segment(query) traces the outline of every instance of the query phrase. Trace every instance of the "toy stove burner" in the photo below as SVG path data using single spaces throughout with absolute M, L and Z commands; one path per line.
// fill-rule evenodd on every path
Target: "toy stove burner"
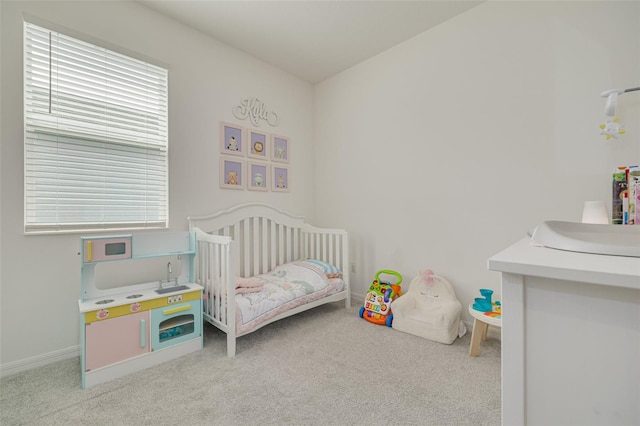
M 128 299 L 134 299 L 144 296 L 141 294 L 134 294 L 129 296 L 125 297 Z
M 106 299 L 102 300 L 95 303 L 99 305 L 106 304 L 110 303 L 114 301 L 114 299 Z

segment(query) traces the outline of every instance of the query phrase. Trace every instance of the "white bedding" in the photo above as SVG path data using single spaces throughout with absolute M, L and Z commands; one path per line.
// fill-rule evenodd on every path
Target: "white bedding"
M 322 269 L 307 261 L 296 261 L 279 266 L 269 273 L 255 276 L 251 279 L 265 282 L 260 292 L 236 294 L 236 330 L 238 335 L 245 334 L 258 326 L 263 322 L 285 311 L 309 302 L 344 290 L 344 281 L 340 278 L 328 278 Z

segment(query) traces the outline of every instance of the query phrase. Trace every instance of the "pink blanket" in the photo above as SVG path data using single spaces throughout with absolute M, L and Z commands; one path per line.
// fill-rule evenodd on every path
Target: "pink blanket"
M 262 291 L 264 286 L 264 281 L 258 278 L 253 277 L 247 278 L 240 277 L 236 277 L 236 294 L 241 294 L 256 293 Z

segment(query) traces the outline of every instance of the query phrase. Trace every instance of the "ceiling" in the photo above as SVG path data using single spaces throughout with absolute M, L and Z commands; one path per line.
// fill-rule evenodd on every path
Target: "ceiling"
M 316 1 L 303 0 L 285 1 L 261 1 L 177 0 L 139 0 L 143 5 L 212 36 L 218 40 L 258 58 L 313 84 L 318 83 L 480 4 L 484 1 L 467 1 L 459 0 L 437 1 L 425 0 L 403 1 L 392 0 L 382 1 L 371 0 L 349 1 L 332 0 Z

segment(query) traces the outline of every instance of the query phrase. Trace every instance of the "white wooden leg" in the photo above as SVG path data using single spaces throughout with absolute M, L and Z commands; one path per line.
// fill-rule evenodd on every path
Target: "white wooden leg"
M 227 334 L 227 353 L 228 357 L 234 357 L 236 352 L 236 339 L 235 335 Z

